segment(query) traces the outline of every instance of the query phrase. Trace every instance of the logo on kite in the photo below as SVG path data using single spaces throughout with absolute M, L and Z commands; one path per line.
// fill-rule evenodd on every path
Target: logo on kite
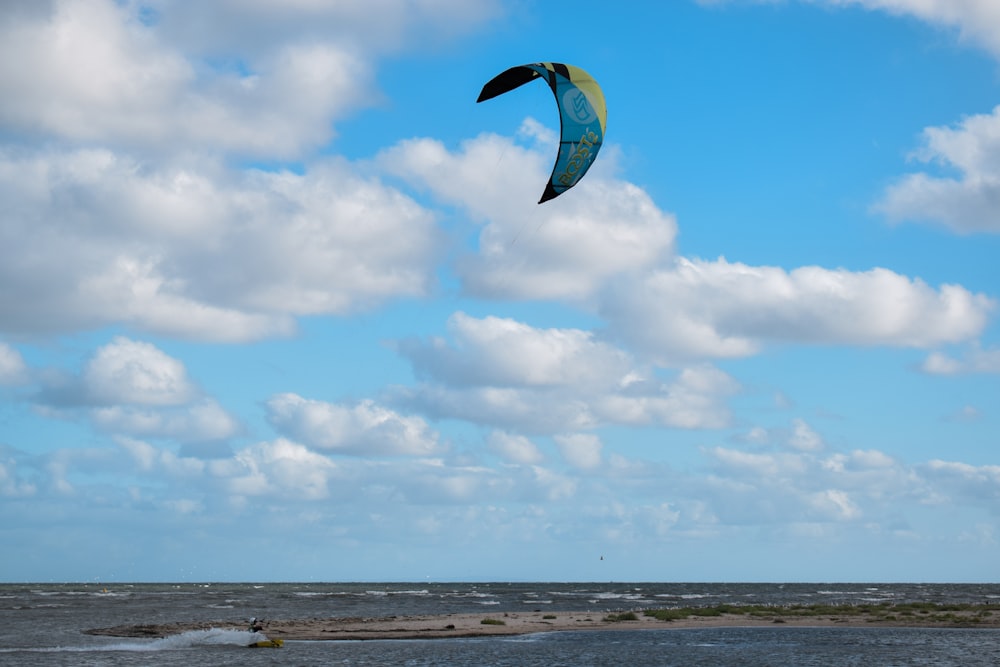
M 598 119 L 597 116 L 584 93 L 577 88 L 571 88 L 564 93 L 562 97 L 562 104 L 564 112 L 570 115 L 577 123 L 584 124 L 588 124 Z
M 498 75 L 485 84 L 476 102 L 481 102 L 505 93 L 538 78 L 544 78 L 555 97 L 560 114 L 560 144 L 553 170 L 539 203 L 555 198 L 575 185 L 591 166 L 602 144 L 605 131 L 607 112 L 603 92 L 594 79 L 581 68 L 560 63 L 543 62 L 513 67 Z

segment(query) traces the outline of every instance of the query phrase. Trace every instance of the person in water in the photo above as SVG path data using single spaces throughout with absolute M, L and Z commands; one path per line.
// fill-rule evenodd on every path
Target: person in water
M 261 631 L 263 626 L 262 621 L 259 621 L 255 616 L 250 619 L 249 629 L 248 627 L 249 632 L 253 633 Z

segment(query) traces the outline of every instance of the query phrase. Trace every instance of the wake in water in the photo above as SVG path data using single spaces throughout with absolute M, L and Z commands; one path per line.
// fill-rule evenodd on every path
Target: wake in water
M 229 629 L 208 629 L 187 631 L 179 634 L 153 640 L 121 642 L 109 644 L 80 647 L 55 647 L 12 649 L 0 649 L 0 653 L 5 652 L 40 652 L 44 653 L 63 652 L 104 652 L 108 651 L 131 652 L 154 652 L 182 650 L 206 646 L 234 646 L 245 647 L 254 642 L 269 641 L 267 636 L 259 632 L 250 633 L 246 631 Z
M 144 651 L 157 651 L 176 650 L 204 646 L 228 645 L 245 647 L 252 643 L 269 640 L 264 634 L 259 632 L 250 633 L 242 630 L 226 629 L 209 629 L 189 631 L 144 643 L 135 642 L 123 643 L 103 647 L 103 650 Z

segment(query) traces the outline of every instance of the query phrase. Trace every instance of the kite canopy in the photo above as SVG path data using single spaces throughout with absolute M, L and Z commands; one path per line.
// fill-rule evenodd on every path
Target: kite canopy
M 558 155 L 549 181 L 538 203 L 542 203 L 558 196 L 575 185 L 589 169 L 602 144 L 605 131 L 607 111 L 603 92 L 595 80 L 584 70 L 576 66 L 551 62 L 543 62 L 513 67 L 497 75 L 484 86 L 476 102 L 482 102 L 507 92 L 538 78 L 544 78 L 554 95 L 560 112 L 561 137 Z

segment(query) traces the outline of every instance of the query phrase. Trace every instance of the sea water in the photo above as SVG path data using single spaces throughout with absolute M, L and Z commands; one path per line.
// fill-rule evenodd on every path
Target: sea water
M 244 624 L 251 617 L 285 619 L 463 613 L 483 613 L 484 617 L 529 611 L 592 611 L 596 614 L 639 608 L 734 604 L 852 604 L 915 602 L 997 604 L 1000 611 L 1000 585 L 836 584 L 713 584 L 679 583 L 578 584 L 569 583 L 363 584 L 312 583 L 250 584 L 0 584 L 0 666 L 62 666 L 339 665 L 568 666 L 796 666 L 914 665 L 957 666 L 1000 665 L 1000 629 L 823 628 L 776 627 L 691 629 L 588 631 L 542 633 L 517 637 L 427 640 L 329 641 L 288 641 L 282 649 L 246 649 L 250 632 L 218 629 L 197 630 L 159 639 L 137 639 L 87 635 L 83 630 L 113 626 L 195 621 Z

